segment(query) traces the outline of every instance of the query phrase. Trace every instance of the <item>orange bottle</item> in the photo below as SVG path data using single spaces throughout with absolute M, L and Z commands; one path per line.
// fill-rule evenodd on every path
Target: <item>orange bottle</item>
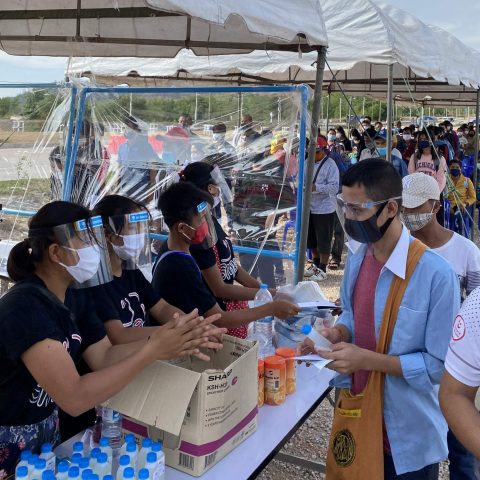
M 276 350 L 276 355 L 284 358 L 286 362 L 286 391 L 287 395 L 292 394 L 296 391 L 296 363 L 294 359 L 296 355 L 296 351 L 292 348 L 283 347 Z
M 259 359 L 258 362 L 258 407 L 260 407 L 264 405 L 265 396 L 264 387 L 264 370 L 265 368 L 263 359 Z
M 265 403 L 269 405 L 279 405 L 285 402 L 286 394 L 286 364 L 285 359 L 279 356 L 269 356 L 264 359 L 265 367 Z

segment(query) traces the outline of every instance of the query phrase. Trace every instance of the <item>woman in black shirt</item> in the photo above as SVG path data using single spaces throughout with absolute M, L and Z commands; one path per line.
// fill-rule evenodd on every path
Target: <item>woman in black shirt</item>
M 112 347 L 105 334 L 103 326 L 96 318 L 88 304 L 89 299 L 82 290 L 74 290 L 67 288 L 74 282 L 83 283 L 94 276 L 99 267 L 100 248 L 90 221 L 90 210 L 72 203 L 57 201 L 43 206 L 30 221 L 28 237 L 13 248 L 9 256 L 7 267 L 9 276 L 17 283 L 0 300 L 0 450 L 4 453 L 0 458 L 0 471 L 4 476 L 12 473 L 22 449 L 32 449 L 37 452 L 43 442 L 57 443 L 58 438 L 57 405 L 71 415 L 75 416 L 105 401 L 124 387 L 141 371 L 155 360 L 175 358 L 190 353 L 198 353 L 198 346 L 208 345 L 204 337 L 219 330 L 209 325 L 217 316 L 202 322 L 192 315 L 158 328 L 148 339 L 126 345 Z M 94 372 L 83 377 L 78 374 L 75 363 L 79 356 L 83 358 Z M 63 231 L 77 232 L 79 224 L 87 225 L 88 235 L 62 235 Z M 64 306 L 69 296 L 74 296 L 69 301 L 71 308 Z

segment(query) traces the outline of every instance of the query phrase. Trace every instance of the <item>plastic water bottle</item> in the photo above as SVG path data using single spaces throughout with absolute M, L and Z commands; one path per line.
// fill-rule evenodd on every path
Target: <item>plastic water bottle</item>
M 28 466 L 24 465 L 17 466 L 17 467 L 15 471 L 15 478 L 19 480 L 28 480 Z
M 35 465 L 32 474 L 29 476 L 30 480 L 42 480 L 42 475 L 43 473 L 46 469 L 46 463 L 45 459 L 41 458 L 37 458 L 35 462 Z
M 148 469 L 144 468 L 138 472 L 138 480 L 152 480 L 152 478 Z
M 89 470 L 90 468 L 90 458 L 88 457 L 82 457 L 79 462 L 78 464 L 80 471 L 80 475 L 83 475 L 83 471 L 85 470 Z
M 152 452 L 151 451 L 151 447 L 152 441 L 148 438 L 144 438 L 142 441 L 142 446 L 138 454 L 137 459 L 137 471 L 145 467 L 148 453 Z
M 69 465 L 67 461 L 62 461 L 58 464 L 57 469 L 57 480 L 66 480 L 68 479 L 68 475 Z
M 130 462 L 130 457 L 127 455 L 121 455 L 119 459 L 119 465 L 117 470 L 116 477 L 117 480 L 121 480 L 123 477 L 124 470 L 129 467 L 134 467 Z
M 127 446 L 132 443 L 135 445 L 135 448 L 138 453 L 137 445 L 136 447 L 135 436 L 132 434 L 130 433 L 125 435 L 125 440 L 120 450 L 119 456 L 125 455 L 127 452 Z
M 153 452 L 149 452 L 147 455 L 145 467 L 148 470 L 150 479 L 153 479 L 157 466 L 157 454 Z
M 51 470 L 49 471 L 55 472 L 56 460 L 56 456 L 54 452 L 53 451 L 52 446 L 50 443 L 46 443 L 42 445 L 41 450 L 40 458 L 41 458 L 45 459 L 46 463 L 46 470 Z
M 153 480 L 164 480 L 165 476 L 165 455 L 162 449 L 162 442 L 153 442 L 151 448 L 152 452 L 156 453 L 157 457 L 157 465 L 153 476 Z
M 81 479 L 84 480 L 89 480 L 89 477 L 94 474 L 93 470 L 91 468 L 87 468 L 81 472 Z
M 269 316 L 260 319 L 255 322 L 254 337 L 259 343 L 259 357 L 263 358 L 274 354 L 275 350 L 273 344 L 273 317 Z M 272 302 L 272 297 L 268 289 L 268 285 L 262 283 L 260 288 L 255 296 L 254 302 L 254 306 L 258 307 L 266 304 Z
M 83 458 L 85 455 L 85 451 L 83 442 L 79 441 L 77 442 L 75 442 L 72 449 L 73 454 L 78 453 L 80 453 L 82 456 Z
M 68 480 L 79 480 L 80 478 L 80 474 L 78 466 L 73 466 L 69 468 L 68 475 Z
M 125 453 L 129 458 L 130 459 L 130 463 L 132 467 L 136 468 L 138 453 L 138 451 L 137 446 L 135 442 L 129 442 L 126 446 Z
M 104 407 L 102 413 L 102 437 L 109 439 L 109 445 L 112 450 L 113 457 L 117 457 L 119 453 L 121 447 L 122 425 L 122 418 L 121 414 L 109 408 Z
M 43 471 L 42 476 L 42 480 L 53 480 L 56 478 L 54 473 L 52 470 L 46 469 L 48 470 Z
M 94 469 L 94 473 L 98 475 L 101 480 L 106 475 L 110 475 L 112 471 L 112 466 L 109 460 L 107 453 L 102 452 L 98 455 L 97 460 L 97 464 L 95 468 Z
M 120 480 L 133 480 L 135 475 L 135 472 L 133 468 L 131 467 L 126 467 L 128 468 L 124 469 L 122 479 Z
M 99 446 L 101 452 L 106 454 L 108 459 L 108 463 L 112 464 L 113 450 L 110 445 L 111 443 L 109 438 L 103 437 L 100 439 Z
M 83 455 L 81 453 L 77 452 L 71 456 L 71 463 L 76 466 L 79 466 L 80 462 L 80 461 L 83 457 Z
M 22 450 L 20 457 L 20 461 L 17 465 L 15 471 L 15 476 L 17 476 L 17 471 L 19 468 L 26 467 L 27 469 L 27 478 L 28 476 L 28 461 L 30 457 L 32 454 L 32 452 L 28 450 L 24 450 L 23 452 Z
M 32 475 L 35 467 L 35 464 L 39 457 L 38 456 L 38 455 L 32 453 L 28 459 L 28 465 L 29 477 Z
M 322 350 L 326 350 L 331 351 L 331 342 L 327 338 L 322 335 L 314 328 L 310 325 L 306 324 L 302 326 L 302 333 L 306 335 L 310 339 L 311 339 L 316 349 Z

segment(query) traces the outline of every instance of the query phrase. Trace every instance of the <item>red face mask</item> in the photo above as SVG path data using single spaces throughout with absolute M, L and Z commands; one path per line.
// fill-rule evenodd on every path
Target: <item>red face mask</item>
M 203 243 L 203 242 L 207 236 L 209 231 L 209 227 L 207 221 L 204 221 L 201 226 L 197 228 L 194 236 L 191 240 L 191 244 L 196 245 Z

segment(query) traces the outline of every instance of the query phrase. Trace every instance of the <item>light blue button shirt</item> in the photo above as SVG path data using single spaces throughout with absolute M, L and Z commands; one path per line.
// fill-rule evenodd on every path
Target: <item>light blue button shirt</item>
M 404 377 L 386 375 L 384 391 L 384 419 L 397 475 L 418 470 L 428 465 L 440 462 L 447 457 L 447 424 L 440 410 L 438 400 L 438 386 L 444 371 L 444 362 L 449 343 L 453 321 L 460 307 L 458 278 L 450 265 L 441 257 L 428 249 L 421 258 L 410 280 L 401 304 L 388 353 L 393 356 L 399 356 Z M 378 340 L 383 313 L 394 274 L 405 279 L 408 249 L 412 238 L 404 226 L 401 236 L 396 246 L 380 273 L 375 292 L 374 314 L 375 318 L 375 333 Z M 361 245 L 355 253 L 349 255 L 341 288 L 341 300 L 343 312 L 337 324 L 345 325 L 355 338 L 352 302 L 353 291 L 362 262 L 367 250 L 367 245 Z M 350 378 L 342 375 L 334 379 L 335 386 L 346 387 L 350 386 Z

